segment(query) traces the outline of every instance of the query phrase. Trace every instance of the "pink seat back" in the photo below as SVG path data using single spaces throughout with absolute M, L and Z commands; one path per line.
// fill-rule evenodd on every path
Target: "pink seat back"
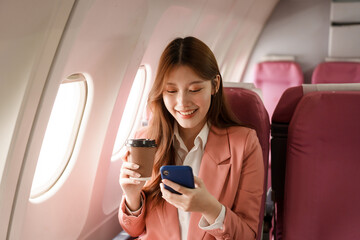
M 360 62 L 323 62 L 318 65 L 315 69 L 312 76 L 312 83 L 316 84 L 317 83 L 360 83 Z
M 263 153 L 264 169 L 268 169 L 269 143 L 270 126 L 268 114 L 259 96 L 254 92 L 248 89 L 240 88 L 228 87 L 224 87 L 225 96 L 229 104 L 231 109 L 237 118 L 243 123 L 251 126 L 256 130 Z M 260 217 L 260 223 L 259 225 L 257 239 L 260 240 L 261 238 L 263 218 L 264 218 L 264 209 L 266 197 L 267 183 L 267 171 L 265 171 L 264 182 L 264 193 L 263 195 L 261 209 L 259 219 Z
M 321 239 L 360 239 L 359 219 L 360 207 L 360 194 L 356 185 L 360 180 L 360 124 L 360 91 L 327 91 L 311 92 L 304 95 L 302 87 L 298 86 L 287 90 L 281 98 L 272 118 L 272 154 L 272 167 L 276 168 L 272 173 L 274 177 L 282 178 L 273 180 L 277 210 L 277 239 L 292 240 L 306 239 L 310 240 Z M 284 142 L 285 130 L 288 125 L 287 138 Z M 280 142 L 285 143 L 285 147 L 279 147 Z M 281 182 L 283 189 L 279 189 L 278 182 Z M 276 172 L 283 168 L 284 174 Z M 283 161 L 282 167 L 278 160 Z M 284 196 L 279 196 L 282 190 Z M 285 159 L 278 158 L 284 155 Z
M 274 110 L 282 94 L 287 88 L 300 85 L 303 83 L 303 75 L 300 67 L 298 63 L 291 61 L 270 61 L 266 62 L 261 62 L 256 65 L 254 82 L 257 88 L 261 88 L 263 95 L 264 104 L 271 118 Z

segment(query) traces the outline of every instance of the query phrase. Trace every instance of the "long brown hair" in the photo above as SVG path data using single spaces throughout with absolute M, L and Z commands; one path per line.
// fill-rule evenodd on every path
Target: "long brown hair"
M 145 186 L 144 190 L 149 200 L 152 201 L 152 206 L 155 206 L 162 201 L 159 185 L 161 181 L 160 171 L 160 167 L 164 165 L 175 165 L 175 153 L 173 145 L 174 125 L 175 118 L 168 112 L 163 101 L 163 91 L 165 84 L 165 76 L 175 67 L 180 65 L 190 67 L 201 79 L 212 81 L 212 86 L 215 90 L 216 84 L 216 76 L 220 75 L 220 82 L 218 91 L 212 95 L 210 107 L 207 116 L 208 122 L 217 127 L 224 128 L 243 124 L 238 122 L 229 109 L 224 96 L 221 76 L 217 62 L 213 53 L 207 45 L 198 39 L 193 37 L 188 37 L 184 38 L 177 38 L 168 44 L 161 56 L 157 72 L 154 83 L 148 97 L 148 105 L 153 115 L 148 128 L 148 136 L 156 141 L 158 148 L 155 156 L 155 160 L 152 177 L 151 181 Z

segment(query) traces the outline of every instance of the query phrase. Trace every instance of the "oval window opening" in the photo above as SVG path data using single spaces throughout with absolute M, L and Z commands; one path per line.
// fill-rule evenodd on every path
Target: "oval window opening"
M 112 160 L 118 159 L 121 155 L 121 150 L 124 144 L 126 139 L 128 138 L 139 119 L 139 111 L 146 83 L 147 72 L 145 66 L 141 66 L 138 70 L 136 75 L 130 92 L 123 112 L 119 128 L 117 134 L 113 150 L 112 156 Z
M 41 195 L 51 189 L 63 173 L 71 158 L 77 137 L 86 103 L 87 93 L 87 84 L 84 75 L 80 74 L 73 74 L 63 81 L 60 85 L 53 107 L 47 127 L 40 152 L 31 190 L 30 198 L 35 198 Z

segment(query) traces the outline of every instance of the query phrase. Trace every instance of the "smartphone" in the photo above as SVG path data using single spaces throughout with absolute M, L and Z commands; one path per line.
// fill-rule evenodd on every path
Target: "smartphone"
M 195 188 L 192 168 L 189 166 L 166 165 L 165 165 L 160 168 L 161 176 L 162 179 L 167 179 L 171 181 L 181 185 L 188 188 Z M 164 185 L 165 189 L 166 189 L 173 193 L 181 195 L 181 194 L 170 187 L 166 185 Z

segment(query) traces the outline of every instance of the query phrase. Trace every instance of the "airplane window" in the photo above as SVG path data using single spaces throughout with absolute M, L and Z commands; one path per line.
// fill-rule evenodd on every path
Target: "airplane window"
M 146 82 L 146 70 L 145 66 L 141 66 L 138 70 L 136 75 L 129 95 L 126 104 L 122 117 L 115 142 L 112 155 L 112 161 L 117 159 L 122 155 L 121 151 L 124 143 L 131 133 L 136 122 L 137 122 L 140 105 Z
M 46 192 L 55 184 L 62 174 L 66 167 L 71 157 L 78 133 L 86 102 L 87 92 L 87 84 L 84 75 L 80 74 L 73 74 L 63 81 L 60 86 L 54 103 L 43 141 L 32 185 L 30 197 L 35 198 Z

